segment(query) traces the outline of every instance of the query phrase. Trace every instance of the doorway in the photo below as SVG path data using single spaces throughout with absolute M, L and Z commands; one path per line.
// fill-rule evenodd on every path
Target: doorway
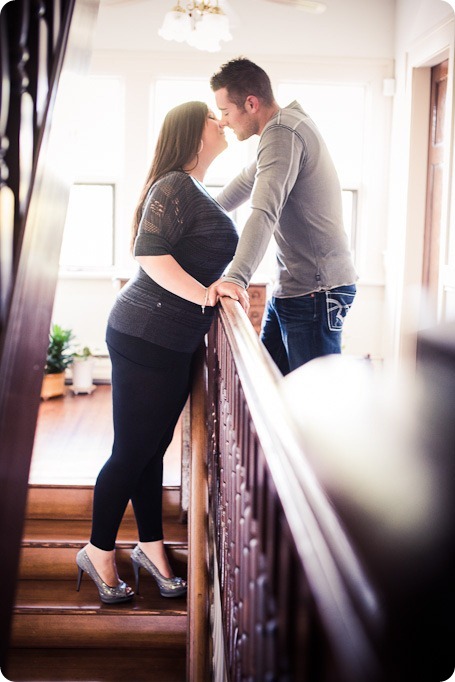
M 438 319 L 438 308 L 441 254 L 441 233 L 443 213 L 444 163 L 446 156 L 446 146 L 445 123 L 448 69 L 448 59 L 431 68 L 431 86 L 428 149 L 425 222 L 423 252 L 422 277 L 422 291 L 423 317 L 432 323 L 436 323 Z
M 397 325 L 395 367 L 404 362 L 412 367 L 415 361 L 416 339 L 419 330 L 435 326 L 444 320 L 444 298 L 446 271 L 445 266 L 449 225 L 451 173 L 449 164 L 452 133 L 452 89 L 453 67 L 449 47 L 453 42 L 453 24 L 449 23 L 432 36 L 428 44 L 422 42 L 408 53 L 407 76 L 409 87 L 407 91 L 409 110 L 409 153 L 406 157 L 408 173 L 407 177 L 406 236 L 401 245 L 402 269 L 399 278 L 399 295 L 395 309 Z

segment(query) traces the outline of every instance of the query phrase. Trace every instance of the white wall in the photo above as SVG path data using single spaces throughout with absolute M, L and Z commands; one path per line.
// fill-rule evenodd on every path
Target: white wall
M 451 9 L 450 3 L 443 0 L 396 0 L 395 21 L 395 49 L 397 58 L 397 62 L 403 58 L 406 51 L 411 45 L 417 41 L 421 41 L 426 39 L 440 23 L 451 17 L 453 13 Z
M 232 31 L 235 37 L 222 53 L 208 54 L 157 38 L 156 31 L 162 19 L 153 4 L 139 1 L 102 6 L 91 70 L 95 74 L 113 74 L 123 77 L 126 91 L 125 163 L 116 188 L 117 204 L 117 261 L 120 274 L 129 273 L 134 266 L 128 252 L 129 229 L 133 208 L 150 162 L 149 135 L 151 119 L 149 91 L 156 78 L 182 77 L 208 79 L 224 60 L 243 53 L 266 69 L 274 83 L 285 80 L 322 82 L 365 83 L 368 89 L 369 122 L 365 137 L 364 178 L 359 209 L 360 235 L 356 256 L 360 276 L 358 297 L 346 324 L 345 352 L 382 358 L 384 354 L 384 300 L 385 282 L 384 255 L 386 248 L 390 133 L 392 98 L 383 94 L 383 80 L 393 78 L 394 0 L 327 0 L 328 10 L 324 15 L 316 16 L 261 0 L 230 0 L 229 7 L 234 16 Z M 59 281 L 53 317 L 56 322 L 72 328 L 81 343 L 103 348 L 105 325 L 116 291 L 112 283 L 112 272 L 96 276 L 64 278 Z M 263 280 L 264 271 L 257 279 Z

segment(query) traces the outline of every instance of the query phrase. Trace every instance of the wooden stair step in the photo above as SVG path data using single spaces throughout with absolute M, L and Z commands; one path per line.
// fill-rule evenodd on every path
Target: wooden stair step
M 91 521 L 85 521 L 29 519 L 25 524 L 20 560 L 19 575 L 21 579 L 60 579 L 67 580 L 75 571 L 75 558 L 78 551 L 87 543 L 90 533 Z M 188 549 L 187 538 L 187 526 L 175 520 L 164 520 L 165 547 L 175 573 L 186 578 Z M 122 522 L 117 542 L 116 557 L 120 575 L 126 579 L 131 579 L 132 572 L 130 554 L 137 542 L 137 531 L 135 521 L 126 519 Z
M 67 580 L 77 571 L 75 562 L 77 551 L 83 546 L 83 542 L 78 547 L 45 547 L 33 546 L 23 548 L 21 552 L 19 574 L 21 580 Z M 166 543 L 166 551 L 172 566 L 176 574 L 186 578 L 187 572 L 187 558 L 188 550 L 186 546 Z M 118 547 L 116 551 L 116 558 L 119 574 L 126 580 L 132 580 L 132 568 L 130 556 L 134 542 L 127 547 Z
M 93 581 L 84 573 L 80 591 L 76 591 L 76 581 L 19 581 L 14 611 L 11 642 L 13 648 L 119 648 L 163 647 L 186 644 L 186 597 L 167 599 L 160 596 L 156 583 L 151 576 L 142 571 L 141 576 L 141 594 L 135 596 L 131 602 L 120 604 L 102 604 Z
M 107 682 L 184 682 L 186 662 L 185 645 L 177 644 L 172 647 L 172 651 L 148 648 L 131 652 L 123 649 L 111 650 L 95 649 L 14 649 L 10 651 L 6 674 L 9 679 L 15 682 L 84 682 L 88 681 Z
M 162 682 L 185 681 L 186 662 L 187 611 L 186 598 L 167 599 L 162 597 L 154 580 L 147 572 L 141 570 L 141 593 L 128 603 L 107 605 L 101 603 L 96 587 L 88 575 L 84 574 L 80 592 L 76 591 L 77 568 L 75 561 L 77 551 L 86 544 L 90 534 L 93 492 L 93 486 L 40 486 L 30 486 L 21 556 L 20 575 L 13 618 L 8 674 L 15 682 L 89 681 L 93 682 L 158 680 Z M 166 549 L 175 573 L 187 577 L 187 526 L 180 521 L 180 489 L 176 487 L 163 488 L 163 520 Z M 137 541 L 137 529 L 132 508 L 129 504 L 119 531 L 116 558 L 120 576 L 135 588 L 130 554 Z
M 77 544 L 48 543 L 41 546 L 37 543 L 22 547 L 19 570 L 20 580 L 68 580 L 71 576 L 76 575 L 77 570 L 75 561 L 77 552 L 86 542 Z M 178 576 L 187 577 L 187 561 L 188 549 L 186 544 L 176 544 L 165 542 L 166 551 L 173 569 Z M 135 543 L 117 544 L 116 555 L 116 561 L 120 575 L 127 581 L 131 581 L 133 575 L 130 555 Z
M 91 520 L 76 520 L 66 519 L 62 520 L 34 519 L 28 519 L 25 523 L 23 535 L 24 546 L 33 542 L 48 543 L 75 543 L 74 547 L 83 542 L 87 542 L 91 532 Z M 163 529 L 166 540 L 175 544 L 183 544 L 187 542 L 187 526 L 179 522 L 177 518 L 165 517 L 163 521 Z M 118 542 L 130 544 L 137 542 L 137 530 L 135 521 L 131 519 L 123 519 L 118 535 Z
M 30 485 L 28 492 L 26 518 L 84 519 L 90 520 L 92 515 L 93 486 L 46 485 Z M 169 516 L 178 517 L 180 504 L 180 486 L 165 486 L 163 490 L 163 517 Z M 133 518 L 133 511 L 130 503 L 125 514 L 125 518 Z

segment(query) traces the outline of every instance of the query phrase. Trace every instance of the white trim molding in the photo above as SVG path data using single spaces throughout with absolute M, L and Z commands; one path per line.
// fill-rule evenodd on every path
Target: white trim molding
M 454 11 L 455 11 L 455 0 L 443 0 L 441 1 L 445 2 L 451 6 Z

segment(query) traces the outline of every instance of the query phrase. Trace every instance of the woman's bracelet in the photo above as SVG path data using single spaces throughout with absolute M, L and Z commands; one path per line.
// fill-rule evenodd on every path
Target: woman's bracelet
M 205 308 L 207 304 L 208 300 L 209 293 L 209 289 L 207 288 L 205 288 L 205 295 L 204 302 L 201 306 L 202 314 L 205 314 Z

